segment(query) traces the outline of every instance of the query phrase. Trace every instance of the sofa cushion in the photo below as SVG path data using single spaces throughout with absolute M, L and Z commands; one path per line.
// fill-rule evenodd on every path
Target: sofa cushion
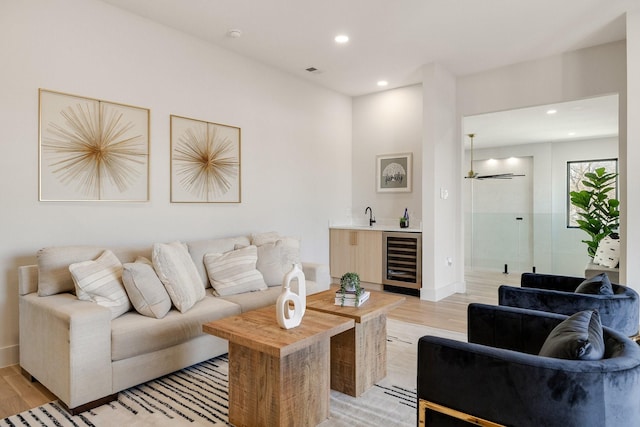
M 277 299 L 281 292 L 281 287 L 269 287 L 265 290 L 257 292 L 248 292 L 219 297 L 220 298 L 238 305 L 243 313 L 249 311 L 276 304 Z M 275 309 L 274 314 L 275 316 Z
M 279 239 L 278 241 L 271 243 L 267 243 L 257 247 L 257 259 L 256 268 L 262 275 L 267 286 L 281 286 L 285 273 L 289 270 L 285 270 L 283 263 L 283 256 L 282 252 L 283 244 Z M 246 247 L 245 245 L 236 245 L 234 249 L 240 249 Z
M 574 314 L 556 326 L 551 332 L 545 341 L 539 353 L 540 356 L 577 360 L 600 360 L 604 355 L 605 348 L 604 344 L 602 327 L 599 314 L 596 310 L 586 310 Z
M 236 237 L 203 240 L 187 242 L 188 249 L 205 288 L 209 287 L 210 283 L 204 263 L 204 256 L 208 253 L 224 253 L 235 249 L 235 245 L 239 245 L 246 246 L 250 245 L 250 240 L 248 236 L 240 236 Z
M 602 273 L 585 280 L 579 284 L 574 293 L 592 294 L 605 295 L 614 295 L 613 289 L 610 281 L 606 273 Z
M 197 302 L 205 297 L 205 290 L 192 259 L 189 254 L 186 245 L 179 242 L 173 242 L 168 244 L 160 243 L 154 244 L 152 255 L 152 260 L 156 273 L 164 285 L 171 300 L 177 309 L 183 313 L 187 311 Z
M 69 268 L 69 264 L 95 259 L 103 253 L 106 248 L 91 246 L 60 246 L 40 249 L 37 254 L 38 274 L 38 296 L 47 296 L 65 292 L 74 292 L 75 286 Z
M 258 254 L 256 267 L 262 274 L 267 285 L 268 286 L 281 286 L 286 270 L 284 269 L 282 260 L 283 256 L 283 242 L 279 240 L 274 243 L 269 243 L 257 247 Z
M 151 263 L 141 260 L 133 263 L 125 263 L 123 266 L 122 278 L 125 289 L 130 300 L 137 312 L 143 315 L 160 319 L 164 317 L 171 308 L 171 300 L 163 284 L 157 275 Z
M 258 292 L 250 292 L 220 297 L 219 298 L 232 302 L 240 306 L 243 313 L 244 312 L 249 311 L 275 304 L 279 295 L 281 294 L 282 290 L 281 286 L 272 286 L 266 290 Z M 326 290 L 327 288 L 318 285 L 315 281 L 305 280 L 306 296 Z M 293 281 L 291 290 L 297 294 L 298 292 L 297 285 L 297 281 Z
M 240 306 L 213 296 L 209 288 L 204 298 L 199 301 L 187 312 L 181 313 L 175 309 L 170 310 L 161 321 L 153 318 L 143 316 L 133 311 L 119 317 L 112 322 L 111 338 L 112 346 L 112 360 L 117 361 L 177 345 L 204 334 L 202 330 L 202 324 L 218 319 L 240 314 Z
M 618 266 L 620 255 L 620 243 L 619 239 L 614 239 L 609 236 L 607 236 L 600 241 L 593 259 L 593 263 L 610 268 L 614 268 Z
M 252 235 L 252 244 L 261 247 L 267 245 L 276 245 L 280 247 L 283 276 L 291 270 L 293 264 L 300 264 L 300 239 L 293 237 L 280 236 L 277 232 L 266 232 Z M 279 283 L 275 283 L 272 285 L 281 285 L 282 277 Z
M 93 260 L 102 254 L 107 248 L 94 246 L 79 246 L 57 246 L 40 249 L 37 254 L 38 274 L 38 296 L 45 296 L 52 295 L 64 292 L 75 292 L 75 286 L 68 267 L 70 264 L 89 260 Z M 141 255 L 150 256 L 151 252 L 150 247 L 134 247 L 124 246 L 124 247 L 109 248 L 122 263 L 128 262 L 132 262 L 136 257 Z
M 251 244 L 257 246 L 261 246 L 268 243 L 275 243 L 280 237 L 278 232 L 273 231 L 269 232 L 257 233 L 251 235 Z
M 245 248 L 235 250 L 224 253 L 211 253 L 205 255 L 204 260 L 208 276 L 216 295 L 223 296 L 253 291 L 267 290 L 267 286 L 261 273 L 256 269 L 257 259 L 257 246 L 250 245 Z
M 116 256 L 110 250 L 106 250 L 95 260 L 85 261 L 72 264 L 68 267 L 74 281 L 77 298 L 84 301 L 92 301 L 111 310 L 112 319 L 113 319 L 125 313 L 131 309 L 131 305 L 121 281 L 122 275 L 122 265 Z

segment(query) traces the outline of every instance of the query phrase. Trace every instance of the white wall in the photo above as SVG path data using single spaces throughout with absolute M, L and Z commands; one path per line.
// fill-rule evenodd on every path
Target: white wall
M 460 128 L 456 112 L 456 77 L 440 64 L 429 64 L 422 67 L 423 85 L 423 176 L 423 197 L 422 202 L 423 220 L 422 249 L 423 259 L 421 299 L 436 301 L 457 292 L 464 292 L 463 231 L 462 222 L 461 193 L 462 175 L 461 168 L 463 147 L 456 143 L 460 138 Z
M 534 61 L 516 64 L 472 75 L 459 77 L 457 81 L 458 111 L 460 121 L 465 116 L 572 100 L 607 94 L 619 93 L 619 143 L 620 173 L 620 199 L 623 206 L 621 213 L 621 241 L 630 258 L 628 264 L 621 258 L 621 274 L 632 265 L 631 258 L 640 256 L 640 244 L 635 243 L 639 239 L 625 238 L 625 227 L 634 228 L 634 218 L 640 218 L 640 205 L 632 190 L 626 191 L 626 171 L 622 168 L 626 162 L 632 162 L 631 158 L 627 158 L 626 146 L 627 142 L 627 56 L 626 41 L 621 41 L 579 50 Z M 627 279 L 628 284 L 640 289 L 640 282 L 636 283 Z M 640 34 L 637 34 L 636 43 L 640 43 Z M 624 211 L 627 202 L 629 211 Z M 541 208 L 534 203 L 535 209 Z M 534 170 L 538 166 L 534 162 Z
M 422 104 L 422 85 L 415 85 L 353 98 L 353 133 L 352 148 L 353 152 L 352 167 L 353 192 L 351 210 L 354 218 L 363 217 L 366 206 L 372 207 L 378 221 L 384 220 L 397 221 L 407 207 L 411 220 L 416 220 L 410 224 L 416 228 L 422 216 Z M 403 153 L 413 152 L 413 168 L 412 193 L 377 193 L 376 188 L 376 155 Z
M 2 196 L 0 250 L 0 367 L 17 362 L 18 327 L 17 266 L 35 262 L 35 252 L 43 246 L 69 244 L 144 245 L 159 241 L 198 239 L 273 230 L 302 238 L 302 259 L 328 263 L 328 220 L 341 215 L 351 200 L 351 99 L 305 82 L 95 0 L 3 0 L 0 6 L 0 52 L 3 58 L 0 70 L 0 186 Z M 38 87 L 151 109 L 150 202 L 141 203 L 38 202 Z M 169 199 L 169 115 L 173 114 L 242 127 L 242 204 L 170 204 Z
M 586 140 L 559 142 L 545 142 L 474 150 L 474 157 L 479 162 L 485 159 L 529 156 L 533 159 L 532 184 L 532 192 L 533 208 L 531 212 L 533 229 L 533 264 L 527 267 L 536 266 L 536 272 L 565 275 L 582 276 L 588 259 L 585 244 L 580 241 L 589 237 L 580 229 L 566 227 L 567 204 L 567 161 L 593 160 L 618 157 L 618 138 L 599 138 Z M 510 181 L 497 181 L 496 186 L 509 185 Z M 470 204 L 465 203 L 465 214 L 469 215 Z M 469 239 L 465 244 L 466 253 L 469 254 Z M 500 269 L 504 263 L 496 263 Z M 465 195 L 465 201 L 470 196 Z M 497 209 L 491 212 L 501 212 Z
M 624 122 L 625 139 L 621 145 L 621 157 L 626 160 L 621 166 L 621 173 L 625 178 L 622 182 L 626 197 L 621 204 L 621 235 L 626 236 L 627 240 L 623 250 L 621 262 L 627 264 L 625 275 L 621 276 L 621 281 L 633 286 L 636 290 L 640 290 L 640 241 L 640 192 L 637 187 L 640 182 L 640 168 L 638 164 L 640 156 L 640 94 L 640 11 L 627 15 L 627 101 L 627 112 L 630 119 Z

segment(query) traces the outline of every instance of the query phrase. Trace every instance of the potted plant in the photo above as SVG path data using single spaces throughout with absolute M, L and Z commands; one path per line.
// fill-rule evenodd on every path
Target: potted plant
M 341 305 L 344 306 L 345 298 L 345 294 L 354 294 L 356 302 L 356 308 L 358 305 L 359 299 L 363 291 L 363 289 L 360 284 L 360 279 L 358 274 L 354 272 L 348 272 L 343 274 L 340 280 L 340 288 L 339 292 L 341 295 Z
M 600 241 L 617 230 L 619 225 L 619 201 L 614 198 L 610 198 L 608 193 L 614 189 L 615 181 L 618 175 L 617 173 L 607 172 L 603 166 L 592 171 L 584 174 L 585 179 L 581 182 L 587 189 L 579 191 L 572 191 L 570 195 L 571 203 L 579 209 L 578 214 L 582 219 L 577 219 L 578 227 L 588 233 L 590 240 L 582 240 L 587 246 L 587 250 L 590 257 L 595 255 Z

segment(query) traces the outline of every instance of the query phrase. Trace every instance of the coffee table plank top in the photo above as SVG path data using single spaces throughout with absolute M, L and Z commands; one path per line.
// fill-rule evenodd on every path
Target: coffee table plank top
M 337 314 L 341 316 L 353 319 L 357 323 L 362 323 L 387 312 L 400 305 L 405 301 L 405 297 L 385 292 L 375 291 L 370 291 L 371 295 L 368 300 L 358 307 L 341 306 L 335 304 L 335 294 L 340 288 L 332 286 L 329 290 L 308 296 L 306 304 L 307 308 L 316 311 L 333 314 Z
M 228 317 L 207 323 L 203 325 L 203 331 L 243 346 L 280 358 L 296 352 L 319 340 L 325 339 L 350 329 L 354 327 L 354 321 L 350 318 L 333 315 L 317 311 L 306 310 L 300 326 L 290 329 L 284 329 L 279 326 L 276 319 L 276 306 L 269 306 L 264 308 L 250 311 L 234 316 Z

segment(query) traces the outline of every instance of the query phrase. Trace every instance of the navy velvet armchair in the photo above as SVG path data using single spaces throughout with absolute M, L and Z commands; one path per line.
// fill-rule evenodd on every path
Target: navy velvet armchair
M 638 334 L 640 307 L 638 293 L 626 286 L 611 284 L 613 295 L 603 295 L 579 293 L 575 293 L 576 288 L 586 279 L 577 277 L 543 274 L 523 273 L 521 277 L 521 287 L 503 285 L 498 288 L 499 305 L 524 308 L 568 315 L 587 309 L 598 309 L 603 324 L 628 336 L 632 336 Z
M 604 358 L 595 361 L 559 359 L 537 355 L 550 332 L 568 316 L 510 307 L 470 304 L 468 310 L 468 343 L 432 336 L 423 336 L 418 343 L 417 391 L 419 403 L 418 416 L 419 425 L 443 427 L 448 426 L 470 426 L 463 418 L 476 425 L 502 425 L 524 427 L 573 427 L 636 427 L 640 425 L 640 346 L 624 335 L 603 326 Z M 481 420 L 489 420 L 497 424 L 482 424 Z M 452 417 L 453 412 L 461 419 Z

